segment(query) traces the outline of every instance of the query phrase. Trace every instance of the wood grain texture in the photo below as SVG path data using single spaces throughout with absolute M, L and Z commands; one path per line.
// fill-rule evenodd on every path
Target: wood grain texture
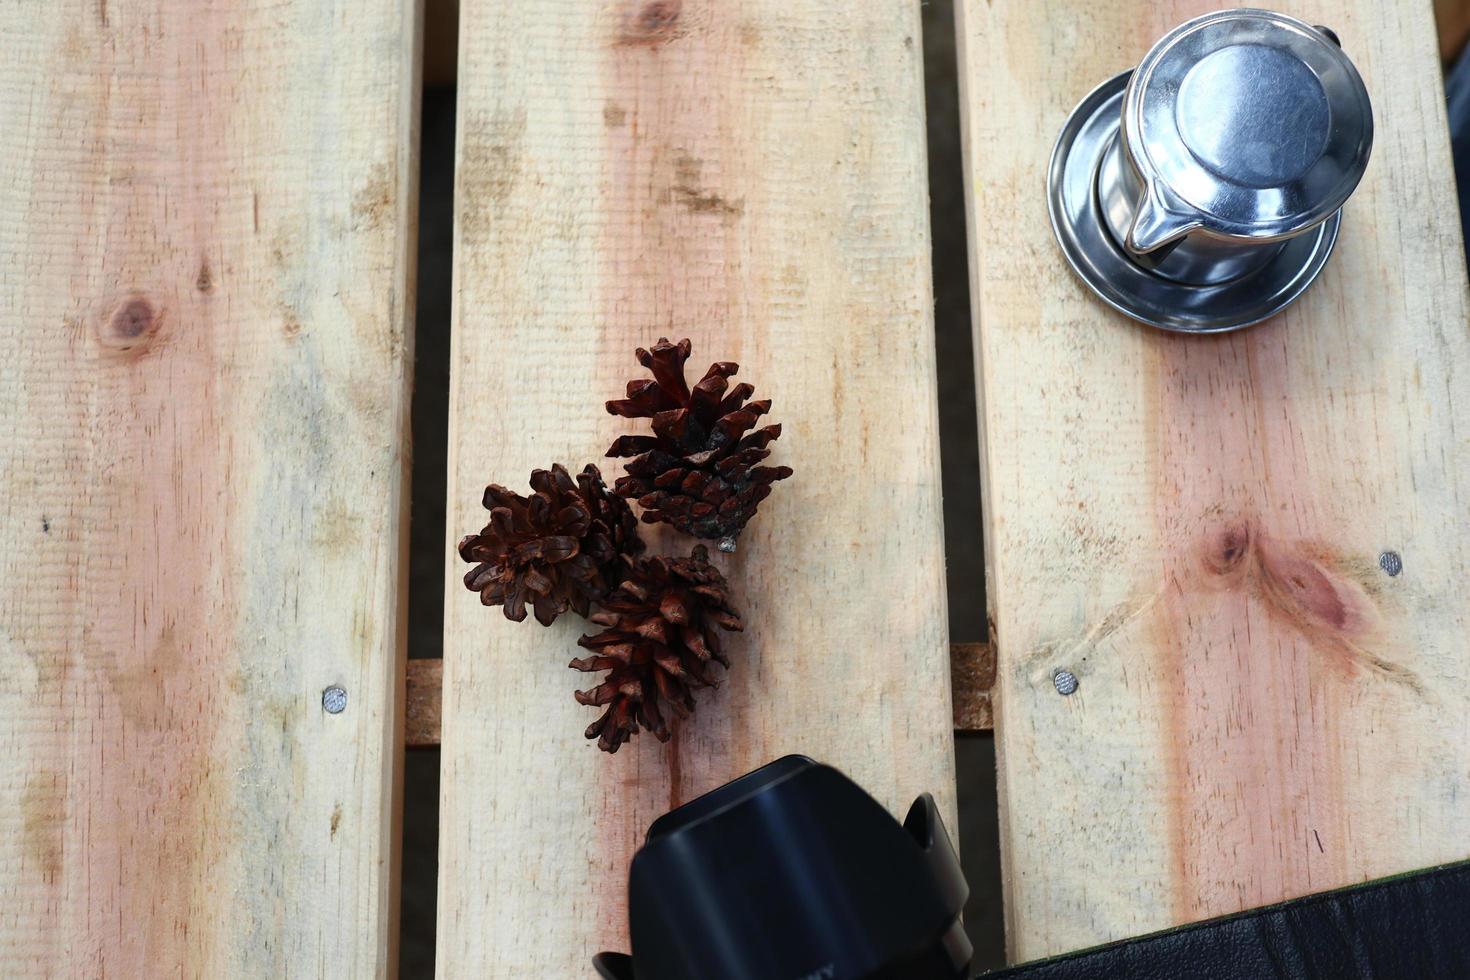
M 404 743 L 406 748 L 425 748 L 439 746 L 441 741 L 443 660 L 436 658 L 407 660 L 405 705 Z
M 996 675 L 995 649 L 988 643 L 956 643 L 951 646 L 951 670 L 953 702 L 953 727 L 960 732 L 988 731 L 993 728 L 992 692 Z
M 225 977 L 389 975 L 393 968 L 397 793 L 400 748 L 402 535 L 415 153 L 416 10 L 410 2 L 65 0 L 0 7 L 0 331 L 9 354 L 0 363 L 7 418 L 0 430 L 0 556 L 6 583 L 0 606 L 0 975 L 16 976 Z M 348 691 L 346 711 L 328 716 L 321 692 L 334 683 Z
M 522 490 L 531 468 L 596 461 L 626 425 L 602 410 L 640 370 L 631 353 L 663 336 L 693 338 L 694 364 L 733 359 L 786 428 L 771 462 L 797 469 L 763 506 L 733 556 L 716 556 L 740 595 L 748 629 L 730 645 L 734 668 L 669 745 L 643 735 L 611 758 L 581 737 L 598 712 L 572 700 L 591 678 L 568 670 L 580 624 L 511 624 L 463 589 L 458 559 L 447 564 L 439 964 L 441 977 L 585 976 L 593 951 L 625 947 L 627 864 L 651 821 L 671 807 L 786 753 L 803 752 L 842 768 L 894 810 L 929 788 L 954 815 L 918 8 L 907 0 L 888 0 L 839 9 L 815 0 L 661 0 L 592 4 L 577 0 L 475 0 L 462 4 L 459 170 L 449 509 L 452 536 L 482 527 L 481 489 L 491 479 Z M 688 551 L 689 539 L 654 535 L 653 548 Z
M 1270 323 L 1233 335 L 1199 339 L 1155 332 L 1110 313 L 1072 277 L 1050 232 L 1044 196 L 1046 162 L 1066 114 L 1094 85 L 1134 64 L 1164 31 L 1212 6 L 1202 2 L 968 1 L 961 13 L 990 606 L 998 658 L 997 715 L 1009 947 L 1024 960 L 1470 854 L 1470 660 L 1466 637 L 1470 567 L 1470 403 L 1465 270 L 1429 4 L 1284 2 L 1284 11 L 1334 28 L 1365 77 L 1376 107 L 1377 141 L 1364 185 L 1347 206 L 1339 248 L 1325 274 L 1298 305 Z M 1059 697 L 1050 678 L 1061 667 L 1081 678 L 1077 695 Z M 1383 550 L 1402 555 L 1403 573 L 1392 578 L 1378 567 Z

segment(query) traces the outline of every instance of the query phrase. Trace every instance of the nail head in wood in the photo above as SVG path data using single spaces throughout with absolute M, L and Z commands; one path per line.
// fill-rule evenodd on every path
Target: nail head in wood
M 1379 555 L 1379 566 L 1391 577 L 1397 577 L 1401 572 L 1403 567 L 1401 557 L 1397 552 L 1390 550 L 1386 550 Z
M 1064 696 L 1070 696 L 1078 690 L 1079 682 L 1074 674 L 1066 670 L 1058 670 L 1053 676 L 1053 682 L 1058 693 Z
M 347 693 L 344 688 L 338 685 L 332 685 L 323 690 L 322 697 L 322 704 L 325 711 L 330 714 L 339 714 L 344 711 L 347 703 Z

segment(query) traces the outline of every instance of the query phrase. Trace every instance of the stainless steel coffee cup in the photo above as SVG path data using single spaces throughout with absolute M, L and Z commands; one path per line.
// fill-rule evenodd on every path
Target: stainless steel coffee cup
M 1111 80 L 1087 98 L 1068 121 L 1053 157 L 1049 193 L 1053 222 L 1065 254 L 1084 281 L 1108 302 L 1137 319 L 1170 329 L 1196 331 L 1230 330 L 1271 316 L 1296 299 L 1322 269 L 1335 241 L 1343 205 L 1359 184 L 1369 160 L 1373 135 L 1372 107 L 1363 81 L 1331 32 L 1275 12 L 1242 9 L 1216 12 L 1185 23 L 1158 41 L 1135 70 Z

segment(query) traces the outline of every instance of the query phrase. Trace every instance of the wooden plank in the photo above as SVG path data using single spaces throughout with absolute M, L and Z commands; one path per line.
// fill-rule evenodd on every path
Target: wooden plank
M 225 6 L 178 0 L 5 4 L 0 14 L 0 296 L 6 424 L 0 428 L 0 556 L 6 580 L 0 624 L 0 975 L 17 976 L 225 977 L 388 975 L 394 970 L 397 779 L 400 751 L 404 478 L 415 171 L 416 9 L 406 1 L 241 0 Z M 334 684 L 346 691 L 345 711 L 327 714 L 322 692 Z
M 990 691 L 995 675 L 994 651 L 987 643 L 955 643 L 950 646 L 953 696 L 953 724 L 956 731 L 966 733 L 987 731 L 994 727 Z M 441 735 L 443 660 L 436 658 L 422 658 L 407 661 L 404 742 L 406 748 L 428 748 L 440 746 Z
M 1470 820 L 1470 658 L 1467 654 L 1470 470 L 1466 281 L 1430 5 L 1288 1 L 1283 10 L 1335 29 L 1364 75 L 1376 106 L 1377 141 L 1365 183 L 1348 206 L 1336 257 L 1303 301 L 1273 322 L 1230 336 L 1191 339 L 1148 330 L 1107 311 L 1071 275 L 1051 235 L 1043 193 L 1049 151 L 1067 113 L 1095 84 L 1135 63 L 1158 35 L 1212 4 L 1049 0 L 969 0 L 961 12 L 989 578 L 988 594 L 998 658 L 997 721 L 1008 937 L 1013 956 L 1028 959 L 1467 855 Z M 1078 675 L 1078 693 L 1060 697 L 1051 678 L 1062 667 Z M 1385 574 L 1378 557 L 1390 549 L 1402 557 L 1402 575 Z
M 918 7 L 895 0 L 838 9 L 817 0 L 663 0 L 595 5 L 578 0 L 474 0 L 462 5 L 459 169 L 449 508 L 452 535 L 482 527 L 481 490 L 490 479 L 523 489 L 531 468 L 595 461 L 626 424 L 601 407 L 640 372 L 631 352 L 663 335 L 692 337 L 696 364 L 733 359 L 786 427 L 772 462 L 794 466 L 730 556 L 717 556 L 740 594 L 748 629 L 731 645 L 734 669 L 669 745 L 645 735 L 609 757 L 581 737 L 597 714 L 571 697 L 588 679 L 568 670 L 580 624 L 511 624 L 463 590 L 457 561 L 447 569 L 439 965 L 441 977 L 581 976 L 598 948 L 625 948 L 627 863 L 651 821 L 672 806 L 784 754 L 801 751 L 843 768 L 894 810 L 929 788 L 954 816 Z M 668 537 L 653 546 L 688 551 L 689 540 Z

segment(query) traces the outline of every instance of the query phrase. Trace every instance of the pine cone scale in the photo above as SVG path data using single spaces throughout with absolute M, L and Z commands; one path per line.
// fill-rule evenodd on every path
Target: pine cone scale
M 720 404 L 716 413 L 720 415 L 728 414 L 740 408 L 743 404 L 754 392 L 754 386 L 743 382 L 734 387 Z
M 651 436 L 625 435 L 618 438 L 613 445 L 617 452 L 610 451 L 608 455 L 614 455 L 620 457 L 629 457 L 657 449 L 660 440 Z
M 684 365 L 690 355 L 693 346 L 686 340 L 677 345 L 669 345 L 661 343 L 650 350 L 639 349 L 636 353 L 641 364 L 653 373 L 655 381 L 663 391 L 680 402 L 686 401 L 689 393 L 684 380 Z
M 554 583 L 548 578 L 532 568 L 523 575 L 522 582 L 529 590 L 540 595 L 545 595 L 551 592 Z

